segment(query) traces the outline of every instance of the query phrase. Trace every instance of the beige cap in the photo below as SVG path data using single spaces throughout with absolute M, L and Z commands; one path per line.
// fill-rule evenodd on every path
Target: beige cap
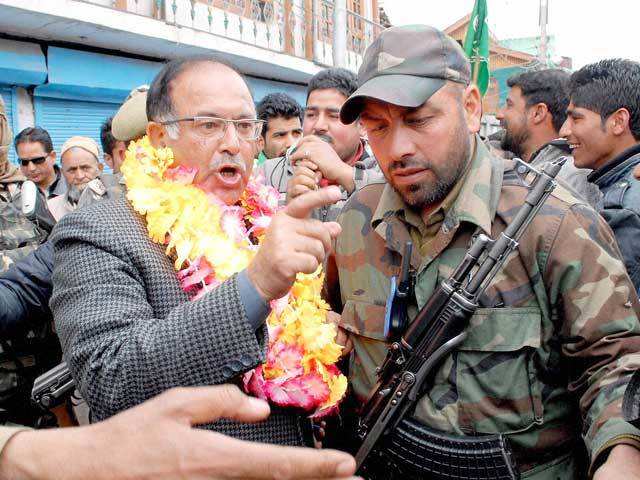
M 131 92 L 123 104 L 119 109 L 115 115 L 112 122 L 112 134 L 117 140 L 126 141 L 133 140 L 145 135 L 148 121 L 146 113 L 146 107 L 147 93 L 149 89 L 149 85 L 143 85 L 131 91 Z
M 98 161 L 99 157 L 99 149 L 97 143 L 93 139 L 86 137 L 79 136 L 75 136 L 68 139 L 63 145 L 60 154 L 61 158 L 65 152 L 72 148 L 76 147 L 81 148 L 86 151 L 94 155 Z

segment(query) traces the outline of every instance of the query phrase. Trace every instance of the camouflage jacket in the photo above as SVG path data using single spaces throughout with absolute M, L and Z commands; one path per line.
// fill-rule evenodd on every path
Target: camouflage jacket
M 263 164 L 260 171 L 264 176 L 265 182 L 278 190 L 280 194 L 280 204 L 284 205 L 286 201 L 287 186 L 288 182 L 293 176 L 293 168 L 289 163 L 286 157 L 281 157 L 268 160 Z M 385 179 L 367 143 L 363 141 L 363 152 L 359 159 L 354 163 L 354 175 L 355 191 L 357 191 L 370 183 L 376 182 Z M 349 195 L 345 189 L 342 189 L 342 199 L 335 204 L 324 208 L 315 210 L 312 214 L 312 217 L 324 221 L 335 221 Z
M 437 368 L 433 382 L 417 405 L 415 416 L 432 427 L 457 434 L 502 433 L 508 434 L 525 479 L 580 479 L 581 432 L 592 462 L 614 443 L 629 443 L 640 447 L 640 432 L 621 418 L 620 407 L 624 390 L 633 370 L 640 366 L 640 328 L 638 317 L 640 306 L 610 229 L 596 211 L 559 185 L 520 240 L 520 245 L 490 284 L 481 301 L 481 307 L 472 317 L 465 342 Z M 380 365 L 387 351 L 382 329 L 391 276 L 399 275 L 402 247 L 411 237 L 410 228 L 421 228 L 419 215 L 409 210 L 390 186 L 375 183 L 362 189 L 347 202 L 339 218 L 343 230 L 327 263 L 327 297 L 336 311 L 342 312 L 342 326 L 350 332 L 355 346 L 350 361 L 350 382 L 357 401 L 362 402 L 374 384 L 376 366 Z M 409 312 L 412 319 L 418 308 L 424 305 L 438 283 L 448 277 L 462 258 L 475 232 L 482 231 L 496 238 L 522 204 L 527 191 L 512 162 L 492 156 L 477 137 L 477 146 L 462 186 L 423 258 L 415 248 L 411 263 L 416 272 L 415 305 Z
M 47 233 L 25 217 L 20 208 L 19 193 L 19 186 L 12 184 L 0 183 L 0 273 L 6 271 L 9 266 L 27 255 L 38 247 L 47 237 Z

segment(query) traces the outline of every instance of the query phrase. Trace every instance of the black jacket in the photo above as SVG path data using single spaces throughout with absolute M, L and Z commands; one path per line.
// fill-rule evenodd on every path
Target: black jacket
M 623 256 L 627 270 L 637 290 L 640 295 L 640 251 L 638 247 L 638 236 L 640 232 L 640 183 L 635 177 L 633 173 L 634 168 L 640 164 L 640 143 L 623 152 L 617 157 L 607 164 L 589 175 L 588 180 L 598 186 L 604 197 L 598 206 L 599 212 L 606 220 L 613 231 Z
M 9 269 L 0 275 L 0 333 L 3 337 L 12 336 L 52 322 L 52 316 L 48 303 L 52 290 L 53 248 L 51 242 L 45 242 L 41 246 L 19 261 L 11 265 Z

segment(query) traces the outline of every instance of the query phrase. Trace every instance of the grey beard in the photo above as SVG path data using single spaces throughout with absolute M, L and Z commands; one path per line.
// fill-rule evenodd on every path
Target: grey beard
M 68 187 L 67 194 L 67 198 L 70 203 L 74 205 L 77 204 L 83 191 L 86 186 L 86 184 L 84 184 L 81 188 L 75 185 L 69 185 Z

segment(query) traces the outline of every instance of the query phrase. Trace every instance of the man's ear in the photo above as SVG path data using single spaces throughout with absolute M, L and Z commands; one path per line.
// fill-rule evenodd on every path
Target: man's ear
M 114 163 L 114 161 L 112 155 L 105 153 L 104 152 L 103 159 L 104 157 L 104 161 L 109 167 L 109 168 L 113 169 Z
M 98 168 L 100 172 L 103 172 L 104 168 L 104 164 L 100 162 L 98 162 Z
M 152 121 L 150 121 L 147 125 L 146 131 L 152 146 L 156 148 L 163 148 L 168 146 L 167 138 L 167 133 L 165 128 L 162 124 Z
M 367 136 L 366 130 L 365 129 L 362 123 L 358 117 L 358 121 L 357 119 L 356 122 L 358 128 L 359 134 L 361 138 L 366 138 Z
M 463 90 L 462 99 L 462 104 L 468 128 L 470 133 L 477 133 L 480 131 L 482 112 L 482 98 L 478 88 L 475 84 L 471 84 Z
M 118 165 L 122 165 L 126 157 L 127 147 L 125 142 L 119 141 L 114 149 L 113 154 L 114 152 L 113 162 L 114 166 Z
M 549 117 L 550 122 L 551 121 L 550 117 L 550 113 L 546 104 L 542 103 L 537 103 L 537 104 L 529 108 L 529 115 L 534 125 L 538 125 L 542 123 Z
M 630 115 L 629 111 L 625 108 L 620 108 L 609 116 L 606 123 L 610 126 L 611 131 L 615 136 L 619 136 L 625 134 L 626 132 L 630 132 Z
M 257 146 L 258 152 L 263 151 L 265 146 L 265 140 L 263 136 L 262 135 L 258 138 L 257 142 Z

